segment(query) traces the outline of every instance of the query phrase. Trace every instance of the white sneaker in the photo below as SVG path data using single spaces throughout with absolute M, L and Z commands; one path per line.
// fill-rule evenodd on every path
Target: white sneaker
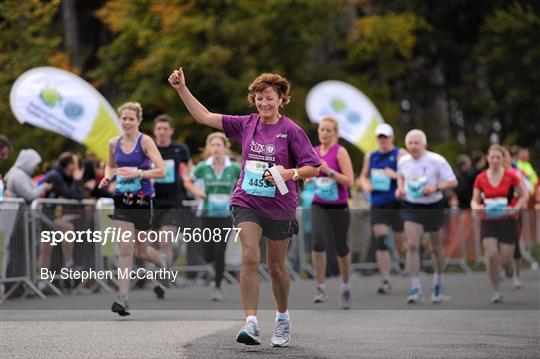
M 501 303 L 503 302 L 503 298 L 502 293 L 497 291 L 498 292 L 495 292 L 491 300 L 492 303 Z
M 521 278 L 521 276 L 515 275 L 513 277 L 513 286 L 515 289 L 519 289 L 522 288 L 523 284 L 523 282 Z
M 382 294 L 386 294 L 390 292 L 392 287 L 389 281 L 386 280 L 385 279 L 377 290 L 377 293 Z
M 412 287 L 409 293 L 409 295 L 407 299 L 407 302 L 411 304 L 415 304 L 420 302 L 423 301 L 423 297 L 422 293 L 421 288 L 417 287 Z
M 445 296 L 443 294 L 443 288 L 442 283 L 436 283 L 438 284 L 434 284 L 432 290 L 431 299 L 432 303 L 437 304 L 442 302 L 445 300 Z
M 220 288 L 216 287 L 215 286 L 212 290 L 212 301 L 221 301 L 223 300 L 223 296 L 222 291 Z
M 275 326 L 271 340 L 272 347 L 288 347 L 290 340 L 290 319 L 276 319 Z
M 346 310 L 350 309 L 351 305 L 351 291 L 349 290 L 343 290 L 341 294 L 340 301 L 340 305 L 342 309 Z
M 320 287 L 316 287 L 316 292 L 314 298 L 314 303 L 321 303 L 326 302 L 327 298 L 325 290 L 321 289 Z

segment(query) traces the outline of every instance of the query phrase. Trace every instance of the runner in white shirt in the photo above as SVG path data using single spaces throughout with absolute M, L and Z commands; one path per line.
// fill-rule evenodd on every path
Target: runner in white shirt
M 427 140 L 425 133 L 415 128 L 407 134 L 405 140 L 408 154 L 398 160 L 398 187 L 396 191 L 396 197 L 404 200 L 403 207 L 403 214 L 405 233 L 407 240 L 407 263 L 408 269 L 411 274 L 411 288 L 407 301 L 411 303 L 416 303 L 422 300 L 422 291 L 419 276 L 420 267 L 419 248 L 420 238 L 424 232 L 429 233 L 433 255 L 435 269 L 431 299 L 433 303 L 440 303 L 444 298 L 442 291 L 442 275 L 444 264 L 441 229 L 444 221 L 443 191 L 457 187 L 457 180 L 448 162 L 440 155 L 426 150 Z

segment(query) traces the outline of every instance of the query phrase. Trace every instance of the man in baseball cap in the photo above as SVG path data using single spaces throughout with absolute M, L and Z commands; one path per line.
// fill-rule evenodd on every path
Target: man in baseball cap
M 394 133 L 392 127 L 384 122 L 376 127 L 375 133 L 377 138 L 378 150 L 366 154 L 364 160 L 360 178 L 363 190 L 370 193 L 371 224 L 376 241 L 376 258 L 382 282 L 376 291 L 381 294 L 389 293 L 391 289 L 390 281 L 391 263 L 391 253 L 392 247 L 388 245 L 389 230 L 392 229 L 395 247 L 402 258 L 405 252 L 403 233 L 404 229 L 400 211 L 401 205 L 395 194 L 397 187 L 397 164 L 399 159 L 406 154 L 405 150 L 394 145 Z
M 380 123 L 376 128 L 375 133 L 377 137 L 381 136 L 392 137 L 394 136 L 394 133 L 392 128 L 389 124 L 385 123 Z

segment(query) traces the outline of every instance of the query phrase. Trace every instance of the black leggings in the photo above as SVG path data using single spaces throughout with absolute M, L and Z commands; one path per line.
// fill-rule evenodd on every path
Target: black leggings
M 311 208 L 313 245 L 313 251 L 318 252 L 324 252 L 326 247 L 326 243 L 333 240 L 338 257 L 344 257 L 349 253 L 349 249 L 347 243 L 348 230 L 350 221 L 350 213 L 347 205 L 325 205 L 313 203 Z
M 203 258 L 208 263 L 214 263 L 215 279 L 216 288 L 220 288 L 225 266 L 225 254 L 227 243 L 224 237 L 221 241 L 215 242 L 212 240 L 203 244 Z M 209 228 L 213 231 L 214 228 L 221 228 L 221 234 L 225 233 L 224 228 L 232 228 L 232 221 L 230 217 L 201 217 L 201 229 Z

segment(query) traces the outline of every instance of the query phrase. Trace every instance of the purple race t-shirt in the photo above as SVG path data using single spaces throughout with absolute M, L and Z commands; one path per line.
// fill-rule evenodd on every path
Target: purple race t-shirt
M 266 125 L 260 119 L 259 114 L 240 116 L 222 115 L 223 128 L 226 136 L 242 144 L 242 170 L 231 199 L 231 204 L 252 209 L 268 218 L 278 220 L 294 220 L 298 196 L 298 183 L 291 180 L 286 182 L 289 192 L 285 195 L 281 195 L 277 187 L 266 184 L 262 180 L 262 174 L 269 164 L 280 165 L 287 169 L 305 166 L 320 167 L 320 161 L 304 131 L 292 120 L 282 115 L 277 124 Z

